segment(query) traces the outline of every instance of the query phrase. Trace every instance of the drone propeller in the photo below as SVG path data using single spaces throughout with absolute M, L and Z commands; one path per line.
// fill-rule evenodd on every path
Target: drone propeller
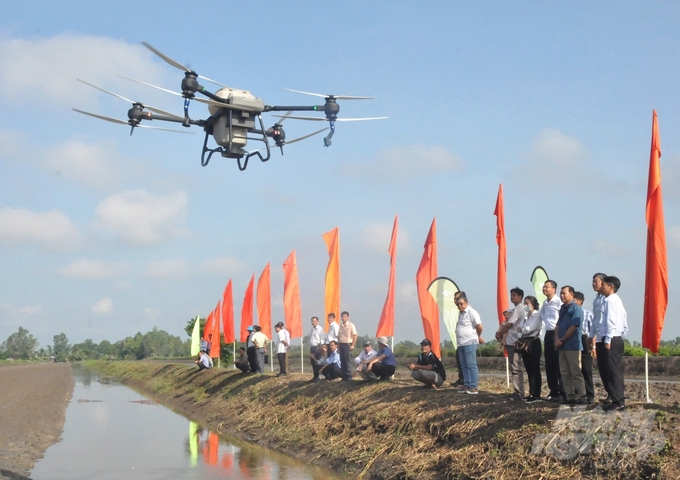
M 136 79 L 119 74 L 118 76 L 125 79 L 144 85 L 178 96 L 183 97 L 183 94 L 155 85 Z M 228 104 L 212 100 L 195 97 L 193 100 L 202 103 L 220 108 L 234 109 L 236 108 Z
M 142 44 L 155 54 L 174 67 L 184 71 L 187 73 L 195 74 L 199 78 L 203 79 L 217 85 L 227 88 L 229 88 L 220 83 L 198 74 L 192 70 L 164 54 L 146 42 L 142 42 Z
M 277 142 L 273 145 L 269 144 L 269 148 L 279 147 L 283 156 L 283 146 L 286 145 L 295 143 L 306 139 L 310 137 L 318 134 L 328 129 L 328 127 L 322 129 L 306 135 L 288 141 L 282 140 L 284 141 Z M 259 149 L 248 153 L 249 154 L 254 154 L 267 148 L 268 147 L 263 147 Z M 284 119 L 288 117 L 284 117 Z
M 77 80 L 85 84 L 101 91 L 109 94 L 119 98 L 130 103 L 134 104 L 138 104 L 147 109 L 160 114 L 179 119 L 183 118 L 174 114 L 158 108 L 149 105 L 145 105 L 140 102 L 133 101 L 113 92 L 107 90 L 102 88 L 83 80 L 78 78 Z
M 318 134 L 326 130 L 328 130 L 328 127 L 327 127 L 314 132 L 294 139 L 289 141 L 286 141 L 284 144 L 286 145 L 298 142 L 306 139 L 310 137 Z
M 366 117 L 364 118 L 338 118 L 334 121 L 339 122 L 356 121 L 377 120 L 386 119 L 390 117 Z M 284 118 L 290 118 L 299 120 L 314 121 L 328 121 L 328 119 L 324 117 L 299 116 L 298 116 L 289 115 Z M 275 117 L 284 117 L 277 115 L 272 115 Z
M 137 122 L 135 125 L 132 121 L 126 121 L 110 117 L 92 113 L 81 110 L 74 108 L 72 108 L 73 111 L 90 116 L 103 120 L 114 123 L 124 125 L 131 126 L 132 128 L 130 135 L 132 135 L 132 131 L 137 127 L 142 128 L 152 129 L 165 131 L 183 134 L 190 134 L 194 135 L 196 132 L 178 130 L 142 125 Z
M 323 94 L 308 92 L 297 90 L 286 88 L 282 89 L 292 92 L 298 93 L 325 98 L 332 98 L 340 100 L 362 100 L 373 99 L 374 97 L 355 96 L 337 95 Z

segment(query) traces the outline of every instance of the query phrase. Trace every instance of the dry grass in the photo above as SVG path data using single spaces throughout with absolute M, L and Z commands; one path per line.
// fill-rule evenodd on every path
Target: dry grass
M 680 479 L 680 461 L 675 447 L 679 440 L 680 411 L 677 401 L 680 396 L 676 386 L 659 384 L 655 388 L 655 398 L 664 398 L 662 405 L 649 407 L 639 401 L 643 393 L 640 385 L 627 386 L 630 408 L 626 413 L 603 417 L 615 429 L 607 433 L 603 423 L 586 441 L 588 452 L 562 461 L 552 454 L 531 453 L 537 434 L 552 438 L 555 451 L 568 445 L 560 441 L 573 425 L 556 422 L 558 407 L 550 403 L 527 404 L 508 400 L 504 379 L 482 378 L 479 396 L 460 395 L 452 387 L 436 390 L 424 389 L 405 377 L 388 383 L 338 382 L 307 383 L 307 377 L 296 375 L 284 377 L 240 375 L 230 370 L 214 370 L 199 373 L 192 367 L 141 362 L 99 362 L 93 366 L 104 373 L 116 376 L 180 412 L 218 429 L 314 462 L 323 463 L 361 478 L 405 479 L 410 478 L 490 479 L 641 478 Z M 653 420 L 649 434 L 665 436 L 666 440 L 659 453 L 643 456 L 640 445 L 646 445 L 645 432 L 631 436 L 636 427 L 618 428 L 619 423 L 644 414 L 648 409 Z

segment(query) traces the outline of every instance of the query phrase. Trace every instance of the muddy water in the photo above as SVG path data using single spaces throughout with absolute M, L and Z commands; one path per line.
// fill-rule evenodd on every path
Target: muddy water
M 62 440 L 49 448 L 35 466 L 30 476 L 33 480 L 86 479 L 287 479 L 319 479 L 342 478 L 328 471 L 312 467 L 295 459 L 209 431 L 166 408 L 151 401 L 123 385 L 101 378 L 99 374 L 75 366 L 76 383 L 72 399 L 67 409 Z

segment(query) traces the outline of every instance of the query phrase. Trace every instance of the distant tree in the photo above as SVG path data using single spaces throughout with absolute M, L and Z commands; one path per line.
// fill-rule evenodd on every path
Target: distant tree
M 193 330 L 195 322 L 195 318 L 191 318 L 193 319 L 188 320 L 186 325 L 184 329 L 188 336 L 191 337 L 192 335 Z M 206 318 L 200 317 L 199 316 L 200 326 L 200 335 L 202 339 L 205 324 L 207 320 Z
M 102 356 L 107 358 L 113 355 L 114 353 L 114 348 L 110 341 L 106 340 L 102 340 L 97 347 L 97 351 L 100 357 Z
M 53 352 L 55 357 L 57 361 L 66 361 L 71 353 L 71 347 L 65 334 L 61 333 L 53 336 Z
M 78 344 L 74 344 L 71 349 L 72 355 L 76 360 L 91 359 L 95 359 L 99 357 L 98 350 L 98 345 L 94 343 L 91 339 L 87 339 L 83 342 Z
M 10 335 L 2 345 L 2 349 L 5 353 L 6 357 L 25 359 L 30 359 L 39 345 L 38 341 L 25 329 L 21 327 L 19 327 L 18 331 Z

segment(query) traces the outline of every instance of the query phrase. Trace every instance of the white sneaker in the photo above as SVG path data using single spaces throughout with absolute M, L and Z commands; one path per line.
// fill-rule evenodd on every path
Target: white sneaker
M 478 395 L 478 393 L 479 393 L 477 389 L 467 389 L 466 392 L 468 394 L 474 395 Z

